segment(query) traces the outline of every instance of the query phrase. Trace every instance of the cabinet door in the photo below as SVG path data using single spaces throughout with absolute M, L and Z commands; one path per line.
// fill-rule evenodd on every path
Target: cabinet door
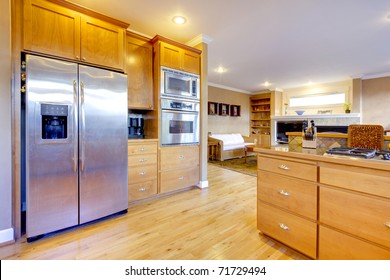
M 36 52 L 38 52 L 71 59 L 79 59 L 80 55 L 80 14 L 73 11 L 46 1 L 36 0 L 27 0 L 24 4 L 24 18 L 23 22 L 24 34 L 24 49 Z
M 199 54 L 189 51 L 185 50 L 183 52 L 183 69 L 184 71 L 193 73 L 198 74 L 200 73 L 200 58 Z
M 127 36 L 126 52 L 127 56 L 126 61 L 126 71 L 128 75 L 128 107 L 132 109 L 153 109 L 153 87 L 152 64 L 152 44 L 148 42 L 135 38 Z
M 182 49 L 178 47 L 168 44 L 164 42 L 160 42 L 160 50 L 161 58 L 160 65 L 176 69 L 182 70 L 181 61 L 181 55 Z
M 125 35 L 125 30 L 122 28 L 117 26 L 85 15 L 81 20 L 81 60 L 93 64 L 102 65 L 113 68 L 124 70 L 124 57 Z

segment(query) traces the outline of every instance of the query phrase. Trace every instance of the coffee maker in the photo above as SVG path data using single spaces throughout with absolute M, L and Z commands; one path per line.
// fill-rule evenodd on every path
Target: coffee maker
M 143 139 L 144 137 L 144 120 L 141 114 L 130 114 L 128 118 L 128 138 L 131 139 Z

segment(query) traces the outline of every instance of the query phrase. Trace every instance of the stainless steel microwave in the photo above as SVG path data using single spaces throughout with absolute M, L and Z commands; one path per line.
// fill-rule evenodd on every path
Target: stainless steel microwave
M 200 96 L 199 97 L 200 92 L 199 88 L 200 86 L 200 82 L 199 75 L 194 74 L 173 69 L 165 67 L 161 67 L 161 97 L 167 97 L 191 99 L 199 100 Z

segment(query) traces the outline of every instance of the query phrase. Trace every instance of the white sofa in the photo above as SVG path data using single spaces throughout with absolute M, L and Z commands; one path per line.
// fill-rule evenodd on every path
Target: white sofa
M 254 143 L 250 142 L 250 138 L 241 135 L 237 133 L 230 133 L 226 134 L 209 134 L 208 140 L 209 144 L 217 145 L 216 154 L 215 158 L 220 161 L 224 161 L 226 159 L 241 157 L 245 156 L 245 146 L 250 145 L 254 145 Z

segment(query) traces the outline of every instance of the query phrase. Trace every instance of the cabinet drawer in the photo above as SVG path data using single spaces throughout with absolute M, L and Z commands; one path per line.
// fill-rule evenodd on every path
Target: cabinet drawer
M 134 201 L 140 199 L 145 198 L 154 194 L 157 194 L 157 178 L 155 178 L 155 179 L 133 184 L 129 184 L 128 187 L 128 197 L 129 201 Z
M 303 253 L 312 258 L 316 258 L 316 249 L 317 227 L 316 223 L 307 220 L 288 213 L 284 211 L 266 204 L 260 201 L 258 201 L 257 209 L 258 213 L 257 217 L 258 229 L 264 233 L 289 246 Z
M 259 199 L 278 206 L 284 208 L 311 219 L 316 220 L 317 218 L 317 183 L 292 178 L 261 170 L 258 170 L 258 185 L 257 193 Z
M 338 190 L 326 187 L 320 187 L 320 222 L 360 237 L 377 243 L 390 248 L 390 201 L 385 199 L 380 199 L 346 191 Z
M 326 260 L 331 260 L 329 259 L 338 260 L 390 260 L 390 250 L 385 249 L 363 241 L 350 236 L 328 228 L 320 225 L 319 230 L 319 259 Z
M 157 166 L 157 154 L 136 154 L 138 155 L 133 155 L 128 157 L 128 166 L 131 167 L 138 166 L 151 165 L 153 164 Z
M 311 163 L 309 162 L 305 163 L 301 162 L 290 161 L 282 159 L 265 157 L 259 156 L 258 159 L 258 169 L 272 172 L 284 175 L 316 182 L 317 178 L 317 168 L 315 162 Z
M 390 198 L 390 175 L 388 171 L 384 171 L 364 168 L 345 166 L 341 165 L 321 164 L 319 170 L 319 179 L 320 183 L 357 191 L 376 195 L 388 198 Z
M 141 144 L 129 144 L 128 147 L 128 155 L 144 154 L 148 154 L 153 153 L 157 154 L 157 143 L 143 143 Z
M 165 147 L 161 148 L 161 170 L 170 170 L 174 169 L 191 167 L 199 165 L 199 146 L 180 146 L 178 147 Z
M 161 193 L 168 192 L 188 187 L 195 185 L 199 183 L 199 167 L 195 165 L 195 167 L 183 169 L 167 171 L 161 172 L 160 189 Z
M 128 170 L 128 183 L 131 184 L 137 182 L 149 180 L 157 177 L 157 166 L 155 165 L 148 165 L 146 166 L 134 167 L 130 167 Z

